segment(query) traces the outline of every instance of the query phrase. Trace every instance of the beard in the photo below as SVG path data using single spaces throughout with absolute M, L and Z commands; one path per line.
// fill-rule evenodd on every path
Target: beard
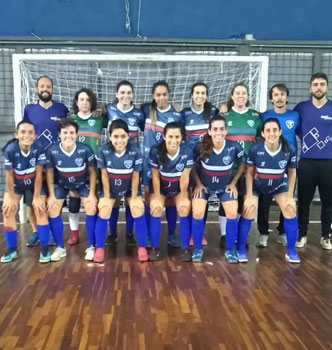
M 312 95 L 311 93 L 312 97 L 317 98 L 315 99 L 319 100 L 323 99 L 326 95 L 326 93 L 322 93 L 321 91 L 321 94 L 317 95 L 317 93 L 315 94 L 312 93 Z
M 47 95 L 44 95 L 45 91 L 44 92 L 38 93 L 38 96 L 40 100 L 46 103 L 47 102 L 51 101 L 52 97 L 52 94 L 48 92 L 47 91 Z

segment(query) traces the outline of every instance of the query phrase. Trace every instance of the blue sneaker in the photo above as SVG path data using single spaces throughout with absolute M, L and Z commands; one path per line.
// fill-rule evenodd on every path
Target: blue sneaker
M 38 232 L 33 232 L 28 239 L 26 243 L 26 246 L 30 247 L 34 246 L 39 245 L 40 241 L 39 239 Z
M 201 262 L 203 257 L 203 248 L 195 248 L 192 256 L 192 261 L 195 262 Z
M 1 262 L 3 263 L 7 263 L 12 261 L 13 260 L 18 258 L 18 254 L 17 250 L 12 250 L 14 251 L 9 251 L 4 255 L 1 257 Z
M 285 256 L 286 261 L 287 261 L 291 263 L 300 263 L 301 261 L 296 251 L 296 250 L 292 251 L 288 251 Z
M 175 233 L 173 234 L 169 234 L 167 239 L 167 243 L 172 247 L 178 248 L 179 246 L 180 248 L 180 241 L 177 235 Z
M 226 251 L 225 249 L 225 255 L 227 262 L 232 263 L 236 263 L 238 262 L 238 258 L 237 253 L 235 250 L 231 249 L 227 249 Z
M 243 263 L 244 263 L 248 262 L 248 258 L 246 253 L 245 251 L 243 252 L 237 251 L 238 262 Z
M 51 256 L 50 252 L 46 252 L 48 253 L 45 255 L 43 255 L 42 251 L 40 254 L 39 262 L 42 263 L 47 263 L 51 261 Z

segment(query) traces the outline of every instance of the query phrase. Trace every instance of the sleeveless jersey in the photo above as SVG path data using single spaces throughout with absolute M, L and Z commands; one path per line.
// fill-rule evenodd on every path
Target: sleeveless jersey
M 46 156 L 47 160 L 46 167 L 48 169 L 54 168 L 54 183 L 59 185 L 64 188 L 73 190 L 78 188 L 85 184 L 89 183 L 89 167 L 96 167 L 95 157 L 92 150 L 89 146 L 79 142 L 77 142 L 73 151 L 69 153 L 65 152 L 62 148 L 60 142 L 55 142 L 47 151 Z

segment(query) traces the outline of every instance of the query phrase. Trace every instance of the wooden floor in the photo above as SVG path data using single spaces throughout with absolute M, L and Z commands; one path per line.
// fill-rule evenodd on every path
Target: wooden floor
M 258 250 L 254 245 L 258 234 L 253 228 L 250 239 L 249 264 L 227 264 L 218 246 L 219 240 L 217 224 L 208 224 L 206 234 L 209 244 L 205 249 L 204 262 L 197 264 L 179 262 L 179 249 L 168 249 L 164 237 L 162 245 L 163 259 L 159 262 L 139 263 L 136 258 L 136 248 L 127 248 L 121 238 L 115 247 L 108 247 L 105 265 L 96 265 L 83 260 L 86 242 L 83 225 L 81 228 L 81 243 L 77 246 L 67 248 L 67 257 L 59 262 L 42 265 L 38 263 L 39 247 L 27 248 L 24 243 L 30 232 L 27 224 L 20 227 L 20 258 L 15 262 L 0 265 L 0 350 L 97 350 L 101 349 L 148 350 L 208 350 L 265 349 L 269 350 L 294 349 L 332 349 L 332 251 L 323 251 L 319 245 L 319 225 L 310 225 L 309 244 L 299 252 L 303 262 L 299 265 L 292 265 L 284 261 L 285 249 L 276 243 L 276 231 L 271 234 L 268 248 Z M 6 248 L 2 236 L 0 242 L 1 253 Z M 120 225 L 118 230 L 122 233 L 124 226 Z M 213 214 L 209 219 L 216 220 Z

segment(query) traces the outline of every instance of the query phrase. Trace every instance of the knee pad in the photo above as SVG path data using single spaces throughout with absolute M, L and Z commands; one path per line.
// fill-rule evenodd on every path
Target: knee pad
M 81 200 L 80 198 L 70 197 L 69 198 L 69 202 L 68 209 L 69 207 L 69 212 L 75 214 L 75 213 L 79 213 L 81 204 Z

